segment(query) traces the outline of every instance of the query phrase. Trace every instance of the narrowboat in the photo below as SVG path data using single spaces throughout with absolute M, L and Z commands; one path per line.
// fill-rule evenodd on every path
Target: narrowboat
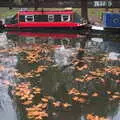
M 97 31 L 102 32 L 106 32 L 104 33 L 109 32 L 120 33 L 120 13 L 116 13 L 106 12 L 107 13 L 103 13 L 102 18 L 102 24 L 98 25 L 92 25 L 91 29 L 93 29 L 91 30 L 96 32 Z
M 71 28 L 76 29 L 85 28 L 87 27 L 87 23 L 86 20 L 83 19 L 79 14 L 72 10 L 68 10 L 64 9 L 66 10 L 62 10 L 46 11 L 43 10 L 39 11 L 21 11 L 17 12 L 15 16 L 8 18 L 5 20 L 4 28 L 7 29 L 16 29 L 20 30 L 31 29 L 31 30 L 35 29 L 38 30 L 36 29 L 47 28 Z

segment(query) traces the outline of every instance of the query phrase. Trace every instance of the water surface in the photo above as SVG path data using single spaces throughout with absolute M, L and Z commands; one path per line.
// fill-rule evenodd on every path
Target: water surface
M 95 120 L 98 118 L 110 120 L 120 120 L 120 46 L 120 36 L 100 35 L 93 36 L 74 33 L 37 32 L 6 32 L 0 34 L 0 92 L 0 114 L 1 120 L 21 120 L 38 120 L 42 119 L 49 120 L 92 120 L 92 116 Z M 2 118 L 3 115 L 6 118 Z

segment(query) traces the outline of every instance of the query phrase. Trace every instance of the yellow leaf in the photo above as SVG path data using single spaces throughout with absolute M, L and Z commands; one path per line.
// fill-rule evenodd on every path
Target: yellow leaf
M 48 102 L 48 99 L 44 98 L 42 98 L 40 99 L 44 102 Z
M 111 97 L 114 99 L 120 99 L 120 96 L 114 95 Z
M 72 106 L 72 105 L 67 103 L 63 103 L 63 107 L 66 108 Z
M 77 101 L 79 100 L 79 97 L 76 96 L 72 98 L 72 100 Z
M 72 95 L 72 94 L 75 95 L 80 95 L 80 93 L 77 89 L 73 88 L 67 92 L 69 93 L 67 94 Z
M 78 102 L 79 101 L 81 103 L 85 103 L 86 101 L 86 99 L 84 98 L 79 98 Z
M 77 68 L 76 66 L 77 70 L 81 71 L 88 68 L 88 65 L 86 63 L 84 66 L 80 67 L 77 66 Z
M 81 95 L 84 96 L 88 96 L 88 93 L 82 92 Z
M 32 103 L 32 101 L 26 101 L 21 104 L 25 105 L 28 105 Z
M 59 101 L 55 102 L 53 102 L 54 107 L 60 107 L 61 106 L 61 102 Z
M 97 97 L 98 95 L 98 93 L 93 93 L 92 95 L 93 97 Z

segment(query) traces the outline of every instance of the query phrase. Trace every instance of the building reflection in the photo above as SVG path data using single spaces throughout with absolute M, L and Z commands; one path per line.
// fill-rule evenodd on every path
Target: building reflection
M 103 52 L 107 53 L 112 52 L 120 53 L 120 50 L 119 45 L 120 45 L 119 41 L 115 41 L 115 38 L 110 38 L 112 39 L 107 38 L 109 39 L 107 40 L 103 38 L 99 38 L 95 37 L 96 38 L 90 38 L 90 41 L 87 42 L 86 47 L 89 51 L 93 53 L 97 52 L 100 53 L 98 52 Z

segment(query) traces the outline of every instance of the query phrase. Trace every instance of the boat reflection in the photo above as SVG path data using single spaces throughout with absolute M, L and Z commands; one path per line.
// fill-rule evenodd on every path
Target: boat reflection
M 64 33 L 48 32 L 7 32 L 7 38 L 10 39 L 15 42 L 20 44 L 43 44 L 41 43 L 46 44 L 44 43 L 51 45 L 58 45 L 60 44 L 61 46 L 61 40 L 65 46 L 65 44 L 69 44 L 70 42 L 70 44 L 74 42 L 75 44 L 76 40 L 80 40 L 80 39 L 82 40 L 87 36 L 83 35 L 82 35 L 74 33 Z M 73 40 L 75 41 L 72 41 Z
M 9 32 L 6 34 L 11 35 L 15 35 L 23 37 L 32 37 L 36 38 L 34 37 L 45 38 L 49 38 L 50 37 L 54 39 L 67 38 L 74 38 L 72 39 L 81 37 L 81 35 L 73 33 L 62 33 L 48 32 Z
M 82 47 L 82 48 L 85 47 L 81 44 L 84 43 L 85 45 L 86 39 L 85 41 L 86 37 L 87 36 L 73 33 L 70 34 L 66 33 L 54 33 L 48 32 L 50 33 L 32 32 L 8 32 L 7 34 L 8 38 L 13 40 L 17 42 L 15 43 L 19 45 L 17 46 L 22 46 L 20 47 L 26 46 L 33 47 L 41 45 L 39 44 L 43 44 L 47 43 L 46 44 L 51 46 L 55 48 L 54 59 L 55 59 L 55 63 L 61 67 L 66 65 L 70 65 L 71 63 L 72 54 L 71 53 L 77 54 L 75 53 L 79 52 L 77 50 Z M 74 43 L 76 44 L 73 44 Z

